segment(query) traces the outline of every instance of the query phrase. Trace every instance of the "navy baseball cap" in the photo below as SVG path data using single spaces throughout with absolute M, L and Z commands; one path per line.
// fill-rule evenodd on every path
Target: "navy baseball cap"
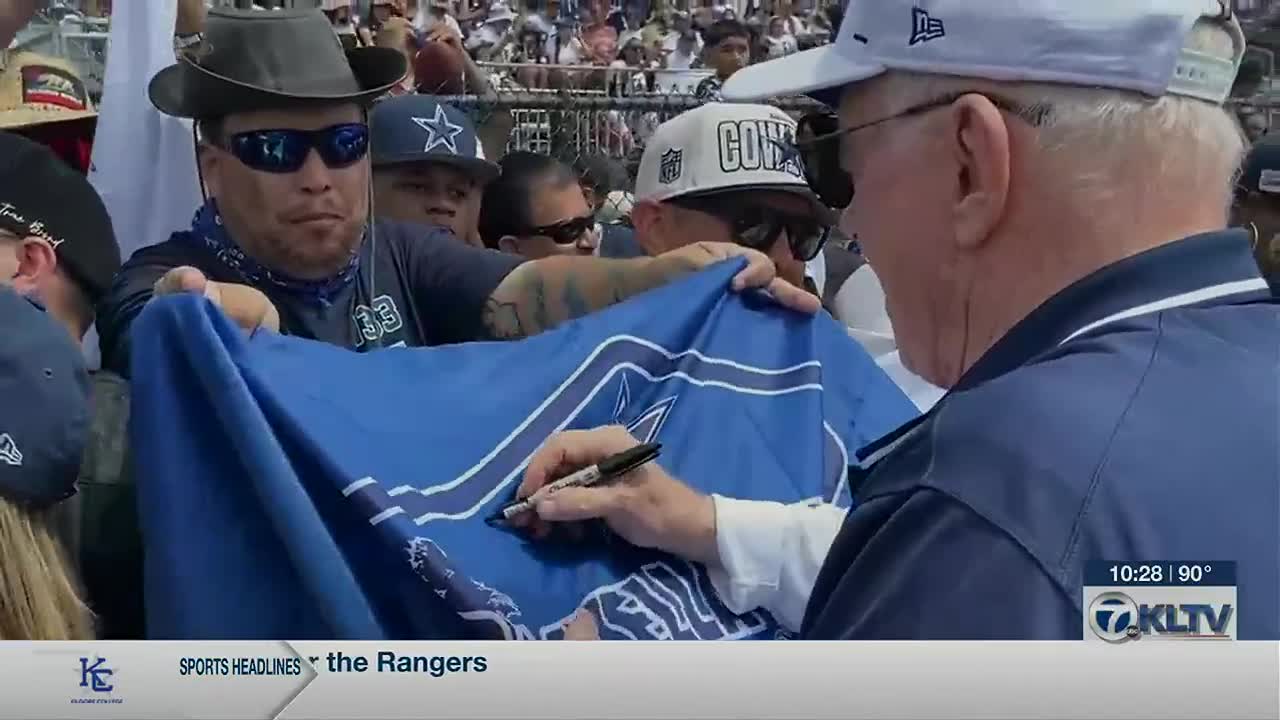
M 77 476 L 90 431 L 90 394 L 87 370 L 79 347 L 73 341 L 69 332 L 32 301 L 16 293 L 12 288 L 0 286 L 0 496 L 18 505 L 34 509 L 44 508 L 74 495 Z
M 486 159 L 471 121 L 457 108 L 441 103 L 429 95 L 410 94 L 386 99 L 377 103 L 370 116 L 372 162 L 375 168 L 404 163 L 430 162 L 452 165 L 471 175 L 481 184 L 486 184 L 499 175 L 501 167 Z
M 1238 188 L 1247 192 L 1274 195 L 1280 195 L 1280 134 L 1268 134 L 1258 139 L 1251 148 L 1244 162 L 1237 184 Z

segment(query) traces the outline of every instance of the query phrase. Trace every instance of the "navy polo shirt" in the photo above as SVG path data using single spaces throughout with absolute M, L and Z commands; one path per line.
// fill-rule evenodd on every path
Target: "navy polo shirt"
M 865 474 L 856 488 L 857 504 L 832 545 L 807 607 L 803 635 L 815 639 L 1081 639 L 1083 569 L 1089 561 L 1228 560 L 1237 561 L 1237 634 L 1240 639 L 1280 640 L 1280 307 L 1259 275 L 1244 232 L 1222 232 L 1191 237 L 1109 266 L 1052 297 L 1003 337 L 930 412 L 860 453 Z

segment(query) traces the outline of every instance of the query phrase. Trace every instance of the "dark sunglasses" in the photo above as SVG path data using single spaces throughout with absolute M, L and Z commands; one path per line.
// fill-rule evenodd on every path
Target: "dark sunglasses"
M 745 205 L 720 198 L 694 197 L 668 199 L 670 204 L 710 215 L 726 222 L 740 245 L 768 253 L 782 232 L 786 231 L 789 248 L 795 260 L 807 262 L 815 258 L 825 245 L 830 236 L 830 227 L 811 218 L 787 213 L 761 205 Z
M 587 215 L 552 224 L 525 228 L 519 234 L 528 237 L 543 236 L 551 238 L 555 243 L 562 245 L 574 244 L 587 232 L 595 228 L 596 222 L 594 215 Z
M 336 169 L 351 166 L 366 156 L 369 145 L 369 127 L 362 123 L 347 123 L 312 131 L 289 129 L 273 129 L 244 132 L 229 136 L 224 148 L 250 169 L 272 173 L 290 173 L 298 171 L 305 163 L 313 147 L 328 167 Z
M 841 166 L 840 138 L 852 133 L 900 119 L 919 115 L 949 106 L 966 95 L 982 95 L 996 107 L 1017 117 L 1034 126 L 1042 125 L 1052 110 L 1046 105 L 1027 107 L 983 92 L 966 91 L 949 94 L 931 101 L 921 103 L 889 116 L 854 126 L 840 127 L 838 118 L 834 113 L 822 112 L 807 114 L 798 123 L 799 134 L 807 138 L 796 143 L 805 165 L 807 181 L 827 206 L 837 209 L 845 209 L 852 200 L 855 191 L 852 178 Z
M 834 113 L 820 112 L 803 116 L 798 122 L 796 146 L 800 153 L 808 184 L 827 206 L 838 209 L 845 209 L 853 198 L 853 187 L 850 178 L 841 166 L 838 131 L 838 117 Z

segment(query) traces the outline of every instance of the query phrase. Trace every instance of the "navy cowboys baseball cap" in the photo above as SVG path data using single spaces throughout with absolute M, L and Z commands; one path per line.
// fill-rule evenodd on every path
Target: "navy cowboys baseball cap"
M 1244 192 L 1271 195 L 1280 195 L 1280 134 L 1268 134 L 1258 139 L 1250 149 L 1244 163 L 1236 186 Z
M 469 174 L 481 184 L 486 184 L 498 176 L 501 167 L 486 159 L 472 122 L 458 109 L 439 102 L 430 95 L 409 94 L 390 98 L 377 103 L 370 116 L 372 162 L 375 168 L 404 163 L 430 162 L 452 165 Z
M 73 341 L 69 332 L 32 301 L 5 286 L 0 286 L 0 496 L 14 503 L 32 509 L 44 508 L 74 495 L 80 463 L 90 432 L 90 394 L 87 370 L 79 347 Z
M 1153 97 L 1180 95 L 1220 104 L 1228 97 L 1247 44 L 1239 23 L 1232 17 L 1230 0 L 860 0 L 848 3 L 836 38 L 831 44 L 743 68 L 726 81 L 721 91 L 725 100 L 742 101 L 804 94 L 835 107 L 841 88 L 893 71 L 978 78 L 996 81 L 1055 83 L 1130 91 Z M 1236 42 L 1233 56 L 1224 57 L 1199 51 L 1189 41 L 1194 25 L 1203 18 L 1220 21 Z

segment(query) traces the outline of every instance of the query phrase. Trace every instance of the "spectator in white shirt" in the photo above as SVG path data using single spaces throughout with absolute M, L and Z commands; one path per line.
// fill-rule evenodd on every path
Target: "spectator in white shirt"
M 678 11 L 673 14 L 672 29 L 662 36 L 662 50 L 669 52 L 676 51 L 681 41 L 692 37 L 694 44 L 693 52 L 694 56 L 701 52 L 703 45 L 701 38 L 694 29 L 689 12 Z
M 666 55 L 666 68 L 674 70 L 687 70 L 693 68 L 698 59 L 700 41 L 696 31 L 690 30 L 679 38 L 673 50 Z
M 556 21 L 557 33 L 547 39 L 546 54 L 553 64 L 566 65 L 578 65 L 587 53 L 576 31 L 576 25 L 572 20 L 560 19 Z
M 788 32 L 786 19 L 780 16 L 773 16 L 770 20 L 767 34 L 765 40 L 768 50 L 768 58 L 772 59 L 785 56 L 798 51 L 798 44 L 795 36 Z

